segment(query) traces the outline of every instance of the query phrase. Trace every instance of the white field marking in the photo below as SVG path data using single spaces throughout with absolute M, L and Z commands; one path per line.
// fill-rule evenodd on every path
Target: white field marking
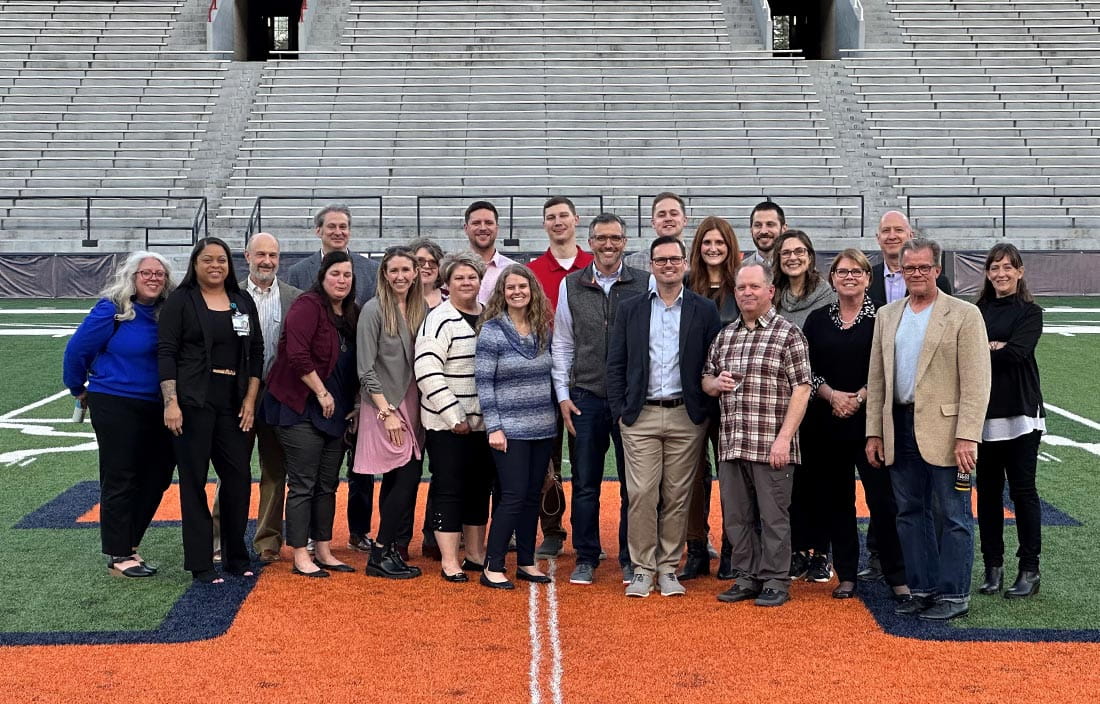
M 1100 314 L 1100 307 L 1096 308 L 1080 307 L 1072 307 L 1055 306 L 1051 307 L 1044 307 L 1042 311 L 1052 313 L 1087 313 Z
M 1057 325 L 1045 324 L 1043 330 L 1044 334 L 1053 334 L 1065 336 L 1072 336 L 1080 334 L 1095 334 L 1100 333 L 1100 325 Z
M 66 309 L 44 308 L 27 308 L 23 309 L 11 308 L 0 308 L 0 315 L 4 314 L 25 315 L 52 314 L 79 314 L 83 315 L 88 313 L 90 309 Z
M 72 335 L 76 329 L 75 325 L 70 327 L 38 328 L 0 328 L 0 336 L 50 336 L 59 338 Z
M 1076 414 L 1048 403 L 1044 403 L 1045 409 L 1067 418 L 1092 429 L 1100 431 L 1100 423 Z
M 32 463 L 36 460 L 36 457 L 31 457 L 19 463 L 20 468 L 21 467 L 25 467 Z
M 550 582 L 546 591 L 548 604 L 548 615 L 547 626 L 551 649 L 551 655 L 550 690 L 554 704 L 562 704 L 562 680 L 563 676 L 562 649 L 559 627 L 558 612 L 558 601 L 555 581 Z M 556 570 L 556 559 L 550 558 L 548 574 L 552 581 Z
M 1045 451 L 1038 454 L 1039 459 L 1043 461 L 1052 461 L 1060 463 L 1063 461 L 1057 457 Z
M 28 458 L 32 458 L 46 454 L 72 452 L 94 451 L 98 447 L 97 442 L 93 440 L 92 442 L 66 447 L 41 448 L 12 451 L 4 453 L 0 453 L 0 464 L 10 465 L 20 463 Z
M 528 614 L 529 622 L 529 637 L 531 650 L 529 670 L 529 694 L 531 704 L 541 704 L 541 690 L 539 670 L 542 653 L 541 640 L 539 624 L 539 596 L 534 584 L 529 584 Z
M 1042 442 L 1051 445 L 1063 447 L 1072 447 L 1080 449 L 1100 457 L 1100 443 L 1084 443 L 1060 436 L 1047 434 L 1043 436 Z
M 70 393 L 67 389 L 58 392 L 50 396 L 22 407 L 0 415 L 0 421 L 16 419 L 21 414 L 42 406 L 46 405 Z

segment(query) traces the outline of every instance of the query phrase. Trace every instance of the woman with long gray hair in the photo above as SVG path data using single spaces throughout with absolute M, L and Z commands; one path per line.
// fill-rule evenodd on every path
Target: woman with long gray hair
M 102 550 L 108 557 L 108 568 L 113 575 L 134 578 L 153 576 L 157 569 L 144 561 L 137 549 L 171 481 L 174 464 L 171 436 L 161 421 L 161 405 L 157 363 L 157 321 L 162 303 L 175 286 L 166 259 L 148 250 L 131 253 L 113 275 L 97 302 L 69 341 L 64 354 L 63 380 L 81 408 L 90 408 L 98 444 L 101 493 L 100 520 Z

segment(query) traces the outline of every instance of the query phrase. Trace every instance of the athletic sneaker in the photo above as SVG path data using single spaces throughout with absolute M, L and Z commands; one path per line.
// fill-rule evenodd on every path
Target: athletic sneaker
M 648 597 L 653 588 L 653 578 L 647 574 L 641 573 L 637 573 L 625 591 L 625 596 L 632 597 L 643 598 Z
M 812 582 L 823 583 L 829 582 L 833 575 L 833 571 L 828 559 L 828 554 L 815 554 L 811 557 L 805 580 Z
M 797 580 L 803 578 L 807 573 L 810 562 L 809 556 L 804 552 L 797 551 L 792 553 L 790 566 L 789 575 L 792 580 Z
M 622 567 L 622 584 L 626 585 L 630 584 L 633 580 L 635 575 L 634 567 L 632 564 L 628 564 Z
M 549 535 L 544 537 L 542 544 L 535 550 L 535 557 L 543 559 L 556 558 L 563 552 L 563 538 L 558 535 Z
M 680 582 L 674 573 L 664 573 L 658 576 L 657 583 L 662 596 L 682 596 L 686 593 L 686 589 Z
M 594 579 L 594 569 L 592 565 L 582 563 L 577 564 L 570 577 L 569 582 L 573 584 L 588 585 L 593 583 Z

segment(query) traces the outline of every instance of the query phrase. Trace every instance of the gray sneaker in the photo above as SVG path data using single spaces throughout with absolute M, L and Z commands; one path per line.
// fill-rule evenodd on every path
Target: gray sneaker
M 635 575 L 634 567 L 632 564 L 628 564 L 622 567 L 622 584 L 626 585 L 630 584 L 633 580 Z
M 658 576 L 657 583 L 662 596 L 681 596 L 686 594 L 686 589 L 680 582 L 674 573 L 664 573 Z
M 625 591 L 625 596 L 643 598 L 648 597 L 649 593 L 653 590 L 653 578 L 647 574 L 641 573 L 636 573 Z
M 539 545 L 535 552 L 535 557 L 544 559 L 555 558 L 559 556 L 563 550 L 563 537 L 556 535 L 550 535 L 545 537 L 541 545 Z
M 592 565 L 581 563 L 577 564 L 570 577 L 569 582 L 573 584 L 589 585 L 593 583 L 593 579 L 594 569 Z

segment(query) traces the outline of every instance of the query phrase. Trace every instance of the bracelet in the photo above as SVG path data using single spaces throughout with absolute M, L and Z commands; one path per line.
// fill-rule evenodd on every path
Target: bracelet
M 377 414 L 377 418 L 381 421 L 385 420 L 391 415 L 396 412 L 397 409 L 391 404 L 385 409 L 380 409 Z
M 320 400 L 325 398 L 331 394 L 326 390 L 322 392 L 315 395 Z

